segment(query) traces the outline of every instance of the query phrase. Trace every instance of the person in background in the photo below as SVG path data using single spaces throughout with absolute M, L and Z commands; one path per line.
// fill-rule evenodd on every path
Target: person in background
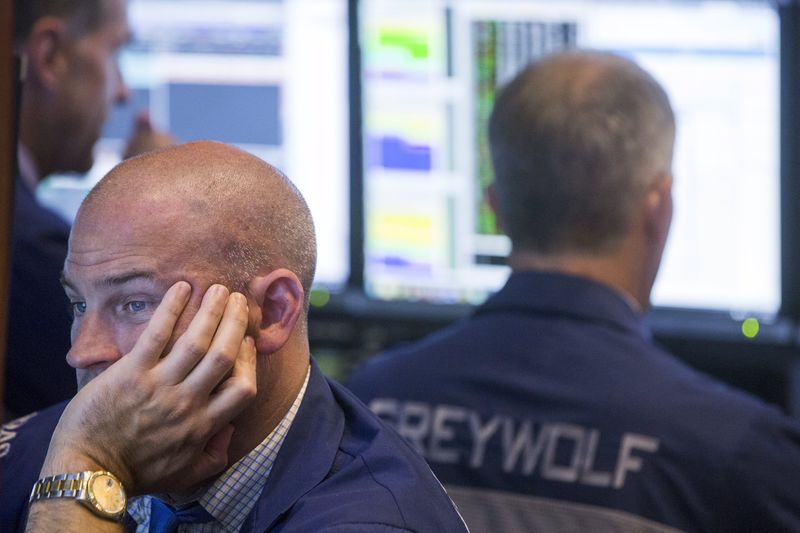
M 273 167 L 247 153 L 219 143 L 199 142 L 164 149 L 124 161 L 101 180 L 83 202 L 72 230 L 62 281 L 74 311 L 71 348 L 66 359 L 76 370 L 80 390 L 71 408 L 60 405 L 6 426 L 6 454 L 0 453 L 0 529 L 14 531 L 24 522 L 27 499 L 37 478 L 108 471 L 102 478 L 112 492 L 122 486 L 138 497 L 126 507 L 121 492 L 94 515 L 74 499 L 67 501 L 46 480 L 35 485 L 31 510 L 31 528 L 99 523 L 114 531 L 118 524 L 107 519 L 122 514 L 136 531 L 164 531 L 167 523 L 185 519 L 190 507 L 199 531 L 417 531 L 460 532 L 467 531 L 454 506 L 422 458 L 343 387 L 325 378 L 311 359 L 307 333 L 308 298 L 316 263 L 316 244 L 310 210 L 293 184 Z M 214 342 L 173 343 L 190 359 L 142 355 L 136 341 L 153 321 L 160 332 L 163 316 L 152 318 L 162 299 L 170 310 L 180 298 L 189 300 L 172 336 L 198 337 L 188 319 L 216 307 L 243 317 L 229 337 L 239 349 L 217 350 Z M 228 385 L 215 386 L 231 369 L 243 379 L 253 356 L 255 391 L 248 393 L 247 380 L 238 379 L 230 405 L 250 396 L 245 408 L 231 419 L 233 433 L 208 439 L 203 436 L 219 433 L 229 410 L 218 417 L 205 406 L 230 390 Z M 200 480 L 196 471 L 174 468 L 194 464 L 185 458 L 212 441 L 212 458 L 226 457 L 223 474 Z M 184 296 L 165 295 L 175 283 Z M 229 297 L 225 286 L 238 293 Z
M 58 281 L 67 251 L 69 225 L 55 213 L 37 201 L 36 188 L 42 180 L 56 172 L 87 172 L 93 164 L 93 150 L 110 109 L 128 100 L 128 90 L 120 74 L 116 55 L 130 38 L 125 0 L 15 0 L 14 47 L 22 62 L 22 83 L 19 120 L 18 171 L 15 182 L 12 264 L 6 352 L 7 356 L 5 407 L 10 416 L 25 414 L 70 397 L 75 393 L 74 374 L 64 360 L 69 344 L 69 319 L 67 303 Z M 170 136 L 155 130 L 146 115 L 136 121 L 126 157 L 175 142 Z
M 672 219 L 672 156 L 676 124 L 668 98 L 657 82 L 633 62 L 609 53 L 578 51 L 549 56 L 523 70 L 499 94 L 489 121 L 489 139 L 496 180 L 489 194 L 499 221 L 513 244 L 509 260 L 512 272 L 505 286 L 478 308 L 471 317 L 425 339 L 374 358 L 352 375 L 348 386 L 429 461 L 473 531 L 800 531 L 800 424 L 754 398 L 731 389 L 691 369 L 655 346 L 643 322 Z

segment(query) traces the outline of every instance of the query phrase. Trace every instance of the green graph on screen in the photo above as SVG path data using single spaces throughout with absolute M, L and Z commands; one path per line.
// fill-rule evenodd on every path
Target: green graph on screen
M 486 191 L 494 179 L 488 140 L 488 122 L 498 90 L 504 84 L 533 61 L 546 54 L 575 46 L 577 39 L 577 25 L 573 22 L 499 21 L 473 21 L 472 26 L 474 73 L 474 110 L 476 193 L 476 230 L 478 234 L 499 234 L 496 218 L 489 204 Z

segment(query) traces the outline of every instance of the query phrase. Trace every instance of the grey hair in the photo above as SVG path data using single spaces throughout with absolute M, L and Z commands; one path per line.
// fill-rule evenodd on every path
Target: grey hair
M 549 56 L 523 70 L 499 94 L 490 118 L 489 133 L 499 214 L 515 250 L 547 254 L 571 252 L 596 252 L 610 249 L 622 239 L 643 196 L 659 173 L 670 172 L 675 128 L 674 115 L 666 93 L 653 77 L 631 61 L 610 53 L 579 51 Z

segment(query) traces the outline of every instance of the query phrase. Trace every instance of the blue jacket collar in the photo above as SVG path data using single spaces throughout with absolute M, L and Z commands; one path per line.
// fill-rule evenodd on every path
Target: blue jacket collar
M 336 402 L 329 385 L 312 358 L 309 380 L 304 398 L 274 464 L 268 480 L 253 512 L 245 523 L 246 531 L 248 525 L 256 526 L 259 531 L 269 530 L 281 516 L 291 508 L 294 503 L 320 483 L 332 469 L 344 431 L 344 416 L 340 410 L 331 408 Z
M 589 279 L 555 272 L 533 271 L 512 272 L 505 286 L 476 310 L 476 315 L 512 310 L 516 312 L 536 314 L 559 315 L 573 319 L 605 323 L 614 328 L 629 331 L 633 331 L 645 337 L 651 337 L 641 317 L 621 295 L 609 287 Z

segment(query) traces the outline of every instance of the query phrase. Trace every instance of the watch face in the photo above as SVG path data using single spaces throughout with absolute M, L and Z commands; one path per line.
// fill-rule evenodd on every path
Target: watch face
M 104 473 L 101 473 L 94 476 L 90 481 L 89 492 L 93 496 L 97 506 L 103 511 L 110 514 L 117 514 L 124 511 L 126 503 L 126 498 L 121 485 L 114 477 Z

